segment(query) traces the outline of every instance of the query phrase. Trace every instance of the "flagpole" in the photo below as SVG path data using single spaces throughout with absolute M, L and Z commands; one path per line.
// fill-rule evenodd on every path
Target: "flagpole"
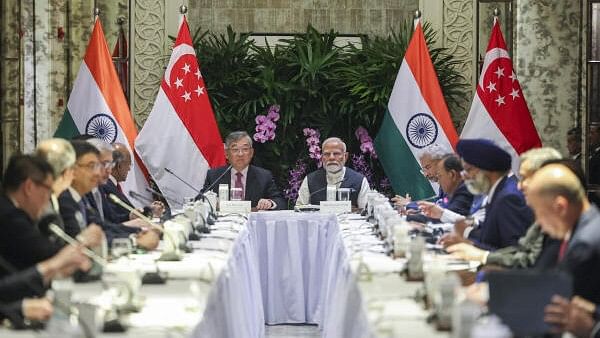
M 413 29 L 415 29 L 420 20 L 420 19 L 422 15 L 421 11 L 417 9 L 414 14 L 414 18 L 413 27 L 414 25 Z
M 499 8 L 497 6 L 495 9 L 494 7 L 493 14 L 493 19 L 494 19 L 493 23 L 494 25 L 497 21 L 500 15 L 500 13 L 501 13 Z
M 179 10 L 181 15 L 180 20 L 180 25 L 179 25 L 180 27 L 182 23 L 186 13 L 187 13 L 187 9 L 188 9 L 186 5 L 182 4 L 181 6 L 180 4 Z
M 100 11 L 99 7 L 95 7 L 94 10 L 94 23 L 98 17 L 100 13 Z

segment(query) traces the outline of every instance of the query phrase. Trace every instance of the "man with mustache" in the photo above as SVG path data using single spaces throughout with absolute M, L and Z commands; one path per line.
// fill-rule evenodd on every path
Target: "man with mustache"
M 326 187 L 329 185 L 334 185 L 338 188 L 351 188 L 350 199 L 353 207 L 364 208 L 367 202 L 366 195 L 369 190 L 369 183 L 363 175 L 351 169 L 344 166 L 347 160 L 348 156 L 346 144 L 339 138 L 335 137 L 331 137 L 323 141 L 322 146 L 321 168 L 307 175 L 304 179 L 299 189 L 299 194 L 296 205 L 316 204 L 326 200 Z
M 532 211 L 526 204 L 523 194 L 518 190 L 516 178 L 508 176 L 511 166 L 511 155 L 488 139 L 462 139 L 457 144 L 457 153 L 461 156 L 463 163 L 463 177 L 468 190 L 475 195 L 485 194 L 487 198 L 485 206 L 486 214 L 485 219 L 478 227 L 459 233 L 454 233 L 442 239 L 442 244 L 447 245 L 457 243 L 461 239 L 449 238 L 464 236 L 464 239 L 483 249 L 494 250 L 517 244 L 519 238 L 524 235 L 534 219 Z

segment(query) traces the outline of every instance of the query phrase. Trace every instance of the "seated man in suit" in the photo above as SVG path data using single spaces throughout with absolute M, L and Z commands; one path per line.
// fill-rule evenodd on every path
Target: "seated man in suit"
M 125 203 L 132 207 L 133 205 L 121 189 L 120 184 L 126 181 L 128 174 L 131 169 L 132 160 L 131 155 L 127 147 L 121 143 L 115 143 L 111 146 L 102 140 L 94 139 L 89 141 L 101 151 L 101 160 L 105 163 L 113 163 L 110 169 L 106 167 L 106 171 L 102 177 L 99 189 L 107 205 L 105 215 L 109 221 L 116 223 L 124 223 L 137 217 L 129 211 L 107 197 L 112 193 Z M 156 201 L 144 209 L 149 209 L 149 212 L 139 211 L 148 216 L 161 217 L 165 210 L 165 206 L 162 202 Z
M 573 278 L 573 293 L 596 304 L 600 304 L 600 242 L 600 211 L 597 207 L 590 203 L 578 178 L 573 172 L 564 165 L 556 164 L 550 164 L 537 171 L 531 180 L 528 190 L 528 201 L 535 212 L 536 219 L 543 231 L 553 238 L 561 240 L 561 244 L 558 256 L 559 268 L 569 272 Z
M 332 137 L 323 141 L 322 146 L 321 168 L 307 175 L 302 182 L 299 189 L 299 193 L 296 205 L 316 204 L 326 200 L 326 187 L 329 185 L 334 185 L 339 188 L 351 188 L 350 198 L 353 207 L 364 208 L 367 202 L 366 195 L 370 188 L 367 179 L 361 174 L 345 166 L 348 156 L 346 145 L 340 138 Z
M 452 154 L 452 150 L 434 142 L 421 150 L 418 155 L 418 160 L 421 167 L 421 172 L 427 180 L 429 180 L 433 186 L 437 186 L 438 182 L 438 170 L 440 161 L 449 154 Z M 406 208 L 409 210 L 417 210 L 418 206 L 413 202 L 411 197 L 407 194 L 405 197 L 397 195 L 391 199 L 397 207 Z M 446 197 L 445 191 L 440 186 L 437 192 L 438 195 L 435 201 L 440 206 L 445 207 L 447 206 L 443 199 Z M 425 222 L 430 221 L 423 217 L 416 217 L 416 221 Z
M 50 196 L 54 179 L 54 172 L 49 164 L 38 156 L 26 155 L 13 155 L 10 159 L 5 171 L 2 182 L 3 191 L 0 195 L 0 255 L 18 271 L 32 266 L 43 260 L 50 258 L 58 252 L 63 245 L 51 242 L 38 228 L 36 223 L 50 202 Z M 9 272 L 0 267 L 0 276 L 5 275 Z
M 208 170 L 204 185 L 203 192 L 211 186 L 213 191 L 217 192 L 219 184 L 227 184 L 232 188 L 242 188 L 243 199 L 251 201 L 251 207 L 260 210 L 278 210 L 287 208 L 287 204 L 280 191 L 277 187 L 270 171 L 250 164 L 254 153 L 251 137 L 245 131 L 237 131 L 229 134 L 225 139 L 226 155 L 228 161 L 230 165 Z
M 455 223 L 455 215 L 460 215 L 465 216 L 469 215 L 474 195 L 470 193 L 463 181 L 461 173 L 463 169 L 460 158 L 453 154 L 446 154 L 439 162 L 437 166 L 437 179 L 441 188 L 446 194 L 447 200 L 445 208 L 436 203 L 421 201 L 417 203 L 425 216 L 444 222 Z
M 480 249 L 470 244 L 464 243 L 458 243 L 447 248 L 447 251 L 462 259 L 478 261 L 484 264 L 493 264 L 501 267 L 510 268 L 527 268 L 535 266 L 539 267 L 547 265 L 549 260 L 554 260 L 550 264 L 554 265 L 556 261 L 557 247 L 556 242 L 541 231 L 540 225 L 536 222 L 530 227 L 525 235 L 518 240 L 518 245 L 506 247 L 492 252 Z M 529 183 L 534 173 L 548 161 L 553 161 L 561 159 L 561 155 L 556 149 L 548 147 L 535 148 L 521 154 L 519 172 L 520 180 L 517 187 L 523 192 L 527 200 L 527 194 Z
M 98 214 L 98 210 L 91 205 L 88 198 L 83 198 L 98 185 L 101 177 L 101 171 L 102 165 L 99 159 L 99 151 L 92 145 L 84 141 L 71 141 L 76 153 L 76 164 L 72 186 L 62 193 L 59 198 L 60 208 L 60 212 L 65 224 L 65 231 L 70 235 L 75 237 L 84 229 L 94 226 L 100 225 L 105 232 L 109 245 L 114 237 L 122 238 L 126 238 L 132 235 L 136 236 L 136 243 L 140 246 L 147 249 L 154 249 L 158 244 L 158 235 L 151 231 L 143 231 L 138 227 L 129 227 L 119 223 L 113 223 L 107 220 L 102 220 Z
M 485 219 L 478 227 L 465 230 L 463 232 L 457 231 L 442 238 L 443 245 L 450 245 L 462 241 L 470 242 L 483 249 L 494 250 L 517 244 L 519 238 L 524 235 L 534 219 L 532 211 L 526 204 L 523 194 L 518 190 L 516 179 L 508 176 L 511 166 L 511 155 L 488 139 L 462 139 L 457 144 L 457 151 L 463 161 L 463 178 L 468 189 L 475 195 L 486 194 L 487 198 L 485 207 L 486 211 Z

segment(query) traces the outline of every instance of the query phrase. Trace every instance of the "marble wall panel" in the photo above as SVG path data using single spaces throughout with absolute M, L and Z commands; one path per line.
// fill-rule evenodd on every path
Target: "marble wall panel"
M 566 153 L 566 131 L 577 123 L 579 100 L 578 92 L 580 88 L 578 77 L 580 70 L 579 30 L 581 17 L 581 10 L 577 1 L 538 0 L 536 1 L 516 0 L 515 68 L 538 131 L 545 145 L 555 147 Z

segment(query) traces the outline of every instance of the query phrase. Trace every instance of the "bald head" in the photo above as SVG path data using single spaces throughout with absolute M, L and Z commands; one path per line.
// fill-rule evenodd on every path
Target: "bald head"
M 530 187 L 533 193 L 541 197 L 549 198 L 562 197 L 571 203 L 582 203 L 585 198 L 585 191 L 582 186 L 579 179 L 570 169 L 563 165 L 557 164 L 552 164 L 544 167 L 537 171 L 532 178 Z
M 581 215 L 589 206 L 585 195 L 585 191 L 578 178 L 570 169 L 563 165 L 557 164 L 552 164 L 543 167 L 536 172 L 531 179 L 528 191 L 528 200 L 530 205 L 534 210 L 536 216 L 536 220 L 540 225 L 544 231 L 552 237 L 560 239 L 564 239 L 568 233 L 572 230 Z
M 122 182 L 126 180 L 128 173 L 131 168 L 132 160 L 131 155 L 128 148 L 125 144 L 119 143 L 113 143 L 114 150 L 113 155 L 113 159 L 115 163 L 115 166 L 112 171 L 112 175 L 118 182 Z

